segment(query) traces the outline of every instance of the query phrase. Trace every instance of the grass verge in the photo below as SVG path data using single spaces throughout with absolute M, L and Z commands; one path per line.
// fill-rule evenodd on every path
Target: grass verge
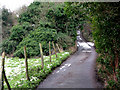
M 51 73 L 54 68 L 60 65 L 61 65 L 61 64 L 64 60 L 70 56 L 69 52 L 64 52 L 60 53 L 57 53 L 58 57 L 57 59 L 54 54 L 53 56 L 52 54 L 52 62 L 50 62 L 49 57 L 50 56 L 44 56 L 44 69 L 41 69 L 41 59 L 39 58 L 34 58 L 28 59 L 28 69 L 30 80 L 29 82 L 26 78 L 25 67 L 25 60 L 23 57 L 22 59 L 15 57 L 17 58 L 6 58 L 5 61 L 5 69 L 6 75 L 8 79 L 9 85 L 10 83 L 11 88 L 31 88 L 33 89 L 37 87 L 35 86 L 38 86 L 40 82 L 44 80 L 48 75 L 50 73 Z M 7 88 L 6 82 L 5 84 L 4 82 L 4 87 Z

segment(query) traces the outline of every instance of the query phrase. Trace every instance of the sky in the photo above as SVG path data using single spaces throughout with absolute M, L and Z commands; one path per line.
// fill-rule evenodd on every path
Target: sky
M 0 7 L 1 9 L 4 5 L 7 9 L 11 9 L 9 10 L 14 11 L 18 9 L 24 5 L 28 6 L 29 4 L 30 6 L 30 2 L 31 3 L 35 0 L 0 0 Z
M 2 6 L 5 6 L 6 8 L 12 10 L 10 11 L 14 11 L 18 9 L 24 5 L 28 6 L 29 4 L 30 6 L 30 2 L 31 4 L 34 0 L 0 0 L 0 8 L 2 8 Z M 59 2 L 64 1 L 85 1 L 83 0 L 35 0 L 37 1 L 43 1 L 41 2 L 45 1 L 43 2 L 48 1 L 46 2 L 51 1 L 57 2 L 61 1 Z M 101 1 L 120 1 L 120 0 L 98 0 Z M 93 0 L 88 0 L 91 1 L 95 1 Z

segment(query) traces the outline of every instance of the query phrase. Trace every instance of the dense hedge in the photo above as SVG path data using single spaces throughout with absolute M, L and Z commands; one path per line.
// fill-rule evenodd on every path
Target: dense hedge
M 120 7 L 119 2 L 109 3 L 111 2 L 105 3 L 99 3 L 95 2 L 97 3 L 66 3 L 66 7 L 65 9 L 67 14 L 71 16 L 75 15 L 76 16 L 80 15 L 82 13 L 83 15 L 84 13 L 84 16 L 80 18 L 84 18 L 85 21 L 84 24 L 86 21 L 90 23 L 92 28 L 92 35 L 94 39 L 95 44 L 97 53 L 99 54 L 99 56 L 97 60 L 97 62 L 99 65 L 99 72 L 102 76 L 103 80 L 106 82 L 105 87 L 114 88 L 120 88 L 120 34 L 120 15 L 119 11 Z M 80 12 L 82 12 L 81 13 L 77 13 Z M 79 9 L 76 9 L 77 8 Z
M 99 71 L 103 76 L 103 78 L 106 78 L 108 85 L 107 87 L 114 88 L 120 88 L 120 38 L 120 29 L 119 31 L 120 25 L 120 17 L 119 10 L 120 8 L 119 3 L 93 3 L 95 4 L 91 4 L 90 10 L 94 10 L 93 11 L 91 14 L 92 18 L 91 17 L 92 21 L 91 22 L 93 26 L 92 26 L 94 31 L 93 32 L 93 37 L 95 41 L 96 49 L 99 54 L 99 58 L 97 60 L 101 65 L 100 71 Z M 94 6 L 97 6 L 97 8 L 94 8 Z

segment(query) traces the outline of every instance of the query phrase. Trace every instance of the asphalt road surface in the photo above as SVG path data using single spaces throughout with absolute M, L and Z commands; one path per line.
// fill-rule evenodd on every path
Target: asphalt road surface
M 96 79 L 95 67 L 96 63 L 97 53 L 96 53 L 94 48 L 91 46 L 90 45 L 90 44 L 92 45 L 91 41 L 90 43 L 88 46 L 88 43 L 84 42 L 84 40 L 82 36 L 80 35 L 80 31 L 77 31 L 78 37 L 77 35 L 78 46 L 77 44 L 78 48 L 78 52 L 77 50 L 76 53 L 71 56 L 64 62 L 63 62 L 61 66 L 57 68 L 42 82 L 40 84 L 37 88 L 37 89 L 44 88 L 96 88 L 98 87 L 98 83 Z
M 81 50 L 81 47 L 79 47 L 77 52 L 71 56 L 64 62 L 63 62 L 61 66 L 57 68 L 42 82 L 40 84 L 37 89 L 44 88 L 97 88 L 97 83 L 95 75 L 95 65 L 97 53 L 95 52 L 94 48 L 89 49 L 89 51 L 84 49 Z

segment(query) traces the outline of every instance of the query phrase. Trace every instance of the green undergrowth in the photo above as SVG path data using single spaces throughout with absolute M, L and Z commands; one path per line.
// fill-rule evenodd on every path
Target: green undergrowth
M 39 58 L 32 58 L 28 59 L 28 67 L 29 71 L 28 69 L 30 80 L 29 82 L 26 78 L 25 67 L 25 59 L 23 58 L 21 59 L 17 57 L 15 58 L 6 58 L 5 61 L 5 69 L 6 75 L 8 79 L 9 83 L 12 89 L 13 88 L 31 88 L 33 89 L 37 87 L 40 83 L 42 81 L 52 72 L 54 68 L 60 65 L 65 59 L 69 57 L 70 53 L 69 55 L 69 52 L 63 52 L 61 53 L 57 53 L 58 56 L 57 59 L 55 55 L 52 55 L 52 61 L 50 64 L 49 56 L 44 56 L 44 69 L 41 69 L 41 59 Z M 7 88 L 6 82 L 5 84 L 4 82 L 4 87 Z

